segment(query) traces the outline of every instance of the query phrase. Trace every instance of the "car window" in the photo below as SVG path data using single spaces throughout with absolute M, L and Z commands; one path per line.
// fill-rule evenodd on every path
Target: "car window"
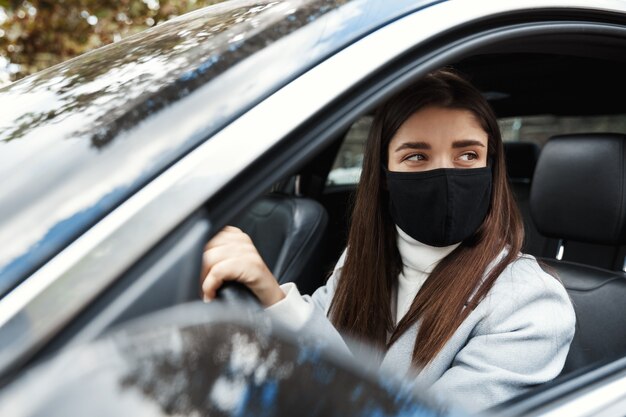
M 626 114 L 618 115 L 580 116 L 563 116 L 545 115 L 502 118 L 498 120 L 504 142 L 524 141 L 537 143 L 541 148 L 549 138 L 555 135 L 581 133 L 603 132 L 626 133 Z M 359 180 L 363 158 L 364 146 L 372 120 L 372 116 L 364 116 L 355 122 L 349 130 L 339 151 L 326 181 L 328 187 L 357 184 Z
M 358 183 L 363 159 L 364 147 L 373 118 L 372 116 L 364 116 L 359 119 L 352 125 L 347 133 L 327 178 L 327 185 L 345 185 Z
M 541 146 L 551 137 L 555 135 L 564 134 L 608 132 L 615 133 L 626 133 L 626 114 L 619 115 L 579 116 L 572 116 L 566 117 L 562 116 L 546 115 L 503 118 L 498 120 L 502 135 L 503 141 L 527 141 L 534 142 Z

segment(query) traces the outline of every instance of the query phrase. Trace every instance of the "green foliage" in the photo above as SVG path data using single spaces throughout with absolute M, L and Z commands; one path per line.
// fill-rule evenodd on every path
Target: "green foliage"
M 223 1 L 224 0 L 59 0 L 55 1 L 39 0 L 0 0 L 0 72 L 8 73 L 11 81 L 15 80 L 98 47 L 121 39 L 169 19 L 197 8 Z

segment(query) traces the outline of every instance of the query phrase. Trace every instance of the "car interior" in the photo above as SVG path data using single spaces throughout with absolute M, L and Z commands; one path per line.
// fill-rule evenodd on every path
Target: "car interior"
M 621 76 L 626 68 L 625 63 L 553 54 L 522 54 L 518 53 L 475 56 L 452 65 L 479 86 L 491 103 L 504 126 L 512 119 L 530 124 L 531 139 L 520 136 L 506 142 L 504 147 L 510 184 L 523 217 L 526 235 L 523 252 L 537 257 L 544 268 L 561 280 L 573 302 L 577 316 L 577 329 L 562 375 L 566 376 L 626 356 L 626 318 L 622 301 L 626 295 L 625 253 L 626 249 L 625 173 L 626 165 L 626 112 L 607 91 L 625 91 Z M 291 225 L 284 224 L 285 228 L 298 236 L 304 234 L 315 243 L 306 245 L 308 254 L 301 252 L 296 262 L 305 264 L 313 257 L 318 266 L 314 274 L 282 275 L 279 268 L 273 269 L 280 283 L 294 281 L 304 293 L 311 294 L 313 290 L 323 284 L 346 245 L 352 200 L 356 189 L 355 177 L 339 183 L 329 180 L 341 159 L 355 161 L 353 144 L 347 156 L 341 152 L 360 133 L 360 149 L 366 139 L 369 115 L 365 115 L 333 145 L 333 151 L 313 159 L 291 182 L 284 182 L 254 204 L 244 216 L 248 218 L 267 207 L 267 200 L 277 201 L 274 215 L 266 214 L 267 219 L 283 216 L 286 207 L 291 207 Z M 257 224 L 236 223 L 245 231 L 249 232 L 268 264 L 273 265 L 285 254 L 272 248 L 282 239 L 283 228 L 276 237 L 259 233 Z M 297 205 L 317 206 L 305 233 L 297 226 L 305 223 L 296 209 Z M 546 124 L 532 125 L 533 116 L 548 115 Z M 556 127 L 551 125 L 560 119 L 568 119 Z M 318 219 L 328 217 L 327 223 Z M 336 168 L 346 171 L 349 167 Z
M 536 257 L 563 282 L 573 302 L 577 317 L 576 334 L 562 374 L 564 378 L 613 359 L 626 356 L 626 273 L 626 109 L 622 103 L 626 93 L 626 56 L 618 43 L 599 41 L 581 49 L 573 39 L 533 39 L 523 45 L 508 43 L 482 49 L 447 63 L 468 77 L 487 97 L 501 122 L 510 184 L 522 213 L 526 230 L 525 252 Z M 358 153 L 366 137 L 372 107 L 361 114 L 326 146 L 263 193 L 257 190 L 249 199 L 255 201 L 244 210 L 235 210 L 224 218 L 250 235 L 263 258 L 280 282 L 295 282 L 302 293 L 310 294 L 324 283 L 346 244 L 352 201 L 357 184 L 355 180 L 333 181 L 333 172 L 358 172 L 360 160 Z M 42 358 L 66 345 L 91 340 L 107 330 L 136 317 L 167 307 L 199 299 L 199 279 L 201 254 L 206 239 L 214 232 L 210 219 L 217 214 L 205 206 L 192 216 L 131 269 L 37 356 Z

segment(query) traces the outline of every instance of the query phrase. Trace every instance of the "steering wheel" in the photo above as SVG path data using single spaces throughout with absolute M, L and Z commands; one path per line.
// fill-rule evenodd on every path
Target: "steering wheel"
M 218 300 L 229 305 L 239 304 L 259 311 L 262 307 L 260 301 L 252 291 L 245 285 L 235 281 L 225 281 L 217 291 L 216 300 Z

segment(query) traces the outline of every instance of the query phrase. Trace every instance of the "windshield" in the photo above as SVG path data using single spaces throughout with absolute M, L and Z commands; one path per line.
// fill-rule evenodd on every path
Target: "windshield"
M 176 133 L 160 140 L 154 135 L 130 136 L 126 133 L 140 125 L 142 121 L 181 100 L 251 55 L 337 7 L 346 1 L 315 0 L 301 1 L 238 0 L 210 7 L 177 18 L 122 41 L 94 51 L 14 83 L 0 90 L 0 175 L 5 180 L 0 189 L 0 281 L 0 295 L 4 294 L 26 275 L 126 198 L 129 194 L 190 149 L 199 138 L 192 140 L 182 126 Z

